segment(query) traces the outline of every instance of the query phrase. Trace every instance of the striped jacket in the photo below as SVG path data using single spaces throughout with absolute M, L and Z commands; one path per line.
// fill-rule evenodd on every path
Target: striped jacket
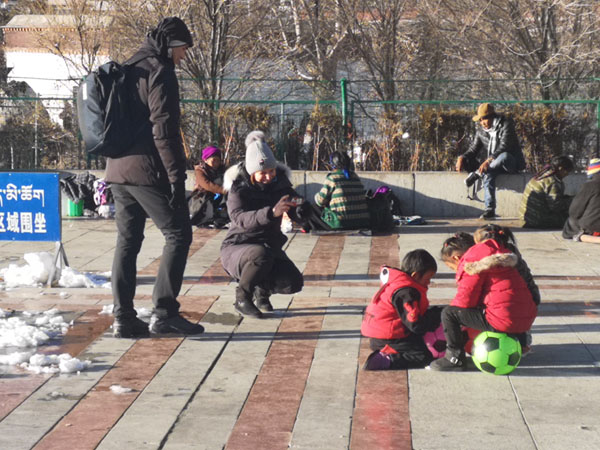
M 564 195 L 564 182 L 555 176 L 548 176 L 539 180 L 532 178 L 526 185 L 519 210 L 519 217 L 521 222 L 521 226 L 533 228 L 557 228 L 562 227 L 568 216 L 568 212 L 572 197 Z
M 341 169 L 328 174 L 324 184 L 320 191 L 315 196 L 315 202 L 320 207 L 328 207 L 337 217 L 339 224 L 337 224 L 325 215 L 321 218 L 333 228 L 354 229 L 369 227 L 370 223 L 370 218 L 365 195 L 365 189 L 356 173 L 350 171 L 350 179 L 346 178 Z

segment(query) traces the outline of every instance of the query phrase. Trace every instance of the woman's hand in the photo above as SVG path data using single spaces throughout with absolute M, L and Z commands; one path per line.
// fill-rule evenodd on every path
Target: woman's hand
M 296 207 L 296 202 L 290 200 L 290 195 L 284 195 L 272 209 L 273 217 L 281 217 L 283 214 L 288 212 L 292 208 Z

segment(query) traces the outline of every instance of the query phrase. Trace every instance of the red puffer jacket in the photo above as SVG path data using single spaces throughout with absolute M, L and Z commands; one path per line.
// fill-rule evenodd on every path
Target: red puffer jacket
M 379 339 L 403 339 L 410 335 L 411 331 L 404 325 L 402 320 L 392 301 L 395 292 L 400 289 L 411 287 L 417 290 L 420 295 L 419 302 L 413 305 L 403 307 L 408 310 L 408 321 L 415 322 L 422 319 L 427 311 L 429 304 L 426 294 L 427 288 L 417 283 L 412 277 L 401 270 L 385 266 L 380 273 L 380 279 L 383 285 L 374 296 L 371 302 L 366 308 L 361 328 L 361 334 L 367 337 Z
M 529 330 L 537 314 L 537 309 L 526 283 L 515 268 L 518 261 L 518 256 L 500 245 L 495 240 L 488 240 L 471 248 L 461 257 L 456 276 L 458 287 L 457 293 L 450 305 L 465 308 L 484 308 L 486 318 L 490 325 L 500 332 L 519 333 Z

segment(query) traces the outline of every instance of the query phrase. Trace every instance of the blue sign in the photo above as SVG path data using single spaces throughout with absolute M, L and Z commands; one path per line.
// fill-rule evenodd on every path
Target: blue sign
M 28 173 L 0 172 L 0 240 L 39 241 L 61 241 L 61 225 L 59 177 L 57 173 Z

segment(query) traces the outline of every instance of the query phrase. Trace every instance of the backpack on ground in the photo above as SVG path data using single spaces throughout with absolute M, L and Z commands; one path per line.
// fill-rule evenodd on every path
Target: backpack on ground
M 109 157 L 116 157 L 132 147 L 135 140 L 145 124 L 135 124 L 132 115 L 133 93 L 128 89 L 126 81 L 130 67 L 145 58 L 141 57 L 126 64 L 122 65 L 112 61 L 104 64 L 86 76 L 79 86 L 77 97 L 77 111 L 79 127 L 87 152 L 94 155 Z
M 395 227 L 392 209 L 393 198 L 397 199 L 389 187 L 385 186 L 382 186 L 373 194 L 369 191 L 366 198 L 370 217 L 370 229 L 376 231 L 390 231 Z M 399 205 L 397 205 L 398 211 L 399 209 Z

